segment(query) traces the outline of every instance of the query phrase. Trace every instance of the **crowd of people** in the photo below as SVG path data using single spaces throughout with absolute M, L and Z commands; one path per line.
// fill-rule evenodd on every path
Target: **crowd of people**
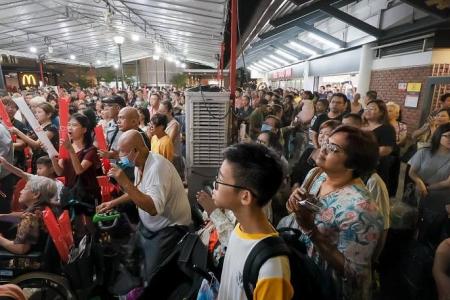
M 398 201 L 396 195 L 406 194 L 398 188 L 412 186 L 414 203 L 407 203 L 418 211 L 417 226 L 409 229 L 419 234 L 410 237 L 437 250 L 435 265 L 427 270 L 434 275 L 437 287 L 425 292 L 437 293 L 442 300 L 450 296 L 450 280 L 446 273 L 448 265 L 448 219 L 450 209 L 450 94 L 443 95 L 439 102 L 440 106 L 420 128 L 411 133 L 401 119 L 401 107 L 388 99 L 378 99 L 376 91 L 369 91 L 364 96 L 334 92 L 323 87 L 318 92 L 275 89 L 237 89 L 233 108 L 235 135 L 241 142 L 224 149 L 223 160 L 210 190 L 197 191 L 197 201 L 217 238 L 209 247 L 220 283 L 217 299 L 247 299 L 242 281 L 243 267 L 250 252 L 260 241 L 278 234 L 276 228 L 293 228 L 301 231 L 300 240 L 309 259 L 331 278 L 337 299 L 370 299 L 381 295 L 382 299 L 398 299 L 388 283 L 395 276 L 383 267 L 392 232 L 391 209 Z M 1 100 L 12 124 L 0 123 L 0 188 L 3 198 L 0 202 L 0 225 L 5 215 L 20 217 L 15 236 L 0 235 L 0 247 L 20 255 L 41 246 L 45 231 L 42 221 L 42 208 L 47 207 L 57 210 L 65 205 L 69 194 L 83 192 L 76 212 L 84 217 L 75 220 L 74 229 L 81 235 L 94 231 L 89 220 L 95 212 L 102 213 L 115 209 L 127 214 L 136 225 L 136 246 L 143 255 L 142 288 L 146 286 L 185 233 L 193 230 L 193 216 L 195 208 L 186 193 L 188 175 L 185 171 L 185 101 L 183 92 L 175 89 L 137 88 L 123 91 L 100 87 L 57 91 L 44 88 L 3 96 Z M 263 262 L 253 293 L 254 299 L 291 299 L 295 293 L 288 257 L 280 255 Z M 117 188 L 111 201 L 102 201 L 102 192 L 97 177 L 106 175 Z M 40 125 L 33 129 L 14 100 L 22 96 Z M 60 130 L 59 98 L 68 98 L 70 103 L 67 130 Z M 36 135 L 43 130 L 56 151 L 66 150 L 67 156 L 52 155 L 45 143 Z M 101 148 L 99 134 L 103 134 L 107 148 Z M 406 176 L 401 176 L 402 164 L 406 167 Z

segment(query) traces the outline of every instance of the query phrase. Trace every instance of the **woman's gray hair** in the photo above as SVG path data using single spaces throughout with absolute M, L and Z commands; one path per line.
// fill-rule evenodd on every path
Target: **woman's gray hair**
M 48 203 L 56 197 L 57 193 L 57 187 L 55 181 L 49 178 L 41 176 L 33 175 L 28 177 L 27 185 L 31 192 L 40 194 L 38 202 L 41 203 Z

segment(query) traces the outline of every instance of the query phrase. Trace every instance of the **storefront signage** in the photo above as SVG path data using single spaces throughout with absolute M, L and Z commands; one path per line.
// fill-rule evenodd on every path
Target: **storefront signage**
M 273 72 L 272 75 L 272 79 L 278 79 L 291 78 L 292 76 L 292 68 L 287 68 L 289 69 L 285 69 Z
M 21 84 L 26 87 L 27 86 L 37 86 L 38 84 L 38 82 L 36 76 L 33 74 L 29 74 L 23 73 L 25 74 L 20 74 L 20 79 L 19 79 Z

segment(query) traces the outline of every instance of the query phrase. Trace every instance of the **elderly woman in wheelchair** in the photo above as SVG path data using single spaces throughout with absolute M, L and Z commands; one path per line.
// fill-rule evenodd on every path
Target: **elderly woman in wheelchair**
M 5 220 L 10 220 L 16 218 L 18 222 L 16 235 L 14 239 L 9 239 L 0 234 L 0 257 L 2 257 L 1 250 L 6 250 L 12 253 L 22 255 L 26 254 L 31 250 L 42 250 L 47 237 L 42 217 L 42 212 L 46 207 L 50 205 L 51 200 L 55 198 L 57 193 L 57 188 L 54 180 L 40 176 L 32 175 L 27 179 L 29 180 L 20 194 L 19 203 L 26 207 L 25 211 L 21 213 L 13 213 L 5 215 L 0 215 L 0 221 Z

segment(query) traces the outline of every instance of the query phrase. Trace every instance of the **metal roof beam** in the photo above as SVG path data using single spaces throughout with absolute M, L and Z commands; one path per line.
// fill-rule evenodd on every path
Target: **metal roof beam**
M 303 53 L 300 52 L 286 46 L 284 45 L 278 44 L 274 46 L 273 49 L 279 49 L 283 51 L 288 53 L 289 54 L 299 58 L 299 60 L 303 60 L 308 58 L 308 56 Z
M 339 7 L 355 2 L 355 0 L 342 0 L 338 1 L 334 0 L 320 0 L 299 10 L 295 11 L 280 18 L 275 20 L 270 20 L 270 24 L 276 27 L 301 19 L 307 16 L 316 12 L 324 7 L 324 6 L 335 5 Z
M 342 41 L 343 40 L 338 39 L 331 35 L 323 31 L 322 31 L 311 25 L 303 23 L 299 23 L 298 26 L 302 28 L 306 31 L 310 32 L 322 38 L 334 43 L 338 45 L 342 48 L 345 48 L 346 46 L 346 42 Z
M 320 9 L 335 18 L 368 34 L 378 38 L 383 34 L 383 31 L 357 18 L 340 10 L 340 9 L 330 6 L 324 6 Z
M 294 40 L 290 40 L 288 41 L 292 41 L 302 46 L 311 50 L 312 51 L 316 52 L 318 54 L 323 54 L 324 51 L 321 49 L 303 41 L 297 38 Z

